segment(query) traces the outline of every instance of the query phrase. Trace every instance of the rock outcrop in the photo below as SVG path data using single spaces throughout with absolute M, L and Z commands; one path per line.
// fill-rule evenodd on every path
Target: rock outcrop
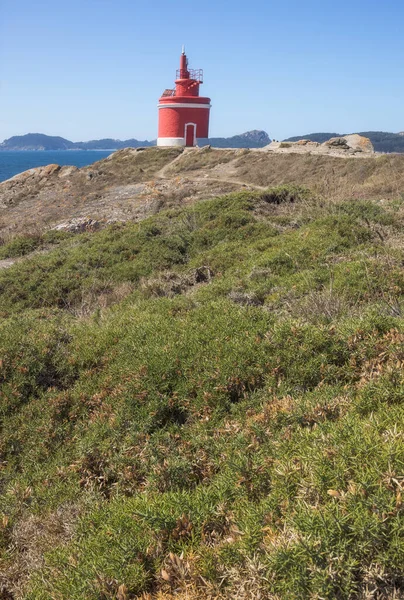
M 69 232 L 74 233 L 81 233 L 85 231 L 95 231 L 101 227 L 101 222 L 91 218 L 81 217 L 64 222 L 60 223 L 52 228 L 52 230 L 59 231 Z
M 93 230 L 113 222 L 142 220 L 164 207 L 173 207 L 200 198 L 214 197 L 240 188 L 241 184 L 210 180 L 200 176 L 198 182 L 175 173 L 172 178 L 161 175 L 163 168 L 171 164 L 182 152 L 181 148 L 155 148 L 131 148 L 118 151 L 107 158 L 82 169 L 71 166 L 60 167 L 54 164 L 29 170 L 0 183 L 0 240 L 23 231 L 38 231 L 52 229 L 75 232 Z M 203 158 L 208 150 L 190 149 L 196 154 L 201 153 Z M 239 150 L 234 150 L 234 158 L 238 157 Z M 211 160 L 209 154 L 205 161 Z
M 63 169 L 58 165 L 54 164 L 41 167 L 33 168 L 16 175 L 7 181 L 0 184 L 0 207 L 16 204 L 23 198 L 27 197 L 27 195 L 35 196 L 42 188 L 53 180 Z M 68 169 L 71 167 L 66 167 L 64 169 Z
M 350 152 L 357 153 L 374 154 L 374 149 L 370 139 L 365 137 L 358 134 L 351 134 L 349 135 L 332 138 L 321 145 L 328 148 L 337 149 Z
M 363 155 L 368 156 L 374 154 L 374 149 L 371 141 L 367 138 L 358 134 L 345 135 L 347 136 L 334 137 L 322 143 L 305 139 L 295 141 L 273 142 L 263 148 L 263 150 L 278 153 L 300 153 L 317 154 L 337 156 L 356 156 Z

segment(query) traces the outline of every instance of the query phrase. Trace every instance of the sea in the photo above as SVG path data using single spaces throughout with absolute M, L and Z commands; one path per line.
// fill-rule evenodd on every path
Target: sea
M 17 174 L 32 168 L 52 164 L 57 164 L 61 166 L 71 166 L 82 167 L 87 166 L 108 156 L 114 151 L 112 150 L 93 151 L 87 150 L 75 150 L 73 151 L 0 151 L 0 182 L 7 180 Z

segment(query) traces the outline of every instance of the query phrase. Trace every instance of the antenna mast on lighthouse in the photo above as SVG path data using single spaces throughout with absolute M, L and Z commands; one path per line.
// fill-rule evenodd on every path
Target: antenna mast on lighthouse
M 159 124 L 157 146 L 194 146 L 206 143 L 209 136 L 210 98 L 199 96 L 199 88 L 203 81 L 203 72 L 200 68 L 196 70 L 188 68 L 188 61 L 185 51 L 185 47 L 183 44 L 180 59 L 180 67 L 177 71 L 175 85 L 175 89 L 166 89 L 159 101 Z

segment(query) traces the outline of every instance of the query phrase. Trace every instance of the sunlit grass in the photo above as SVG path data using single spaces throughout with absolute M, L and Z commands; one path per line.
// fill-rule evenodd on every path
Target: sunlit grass
M 400 223 L 391 207 L 370 202 L 329 204 L 300 188 L 282 188 L 271 192 L 235 194 L 157 215 L 139 224 L 129 224 L 58 240 L 57 246 L 46 254 L 35 255 L 0 273 L 0 394 L 1 437 L 0 558 L 5 590 L 24 589 L 22 597 L 36 600 L 129 599 L 148 593 L 199 598 L 357 598 L 374 592 L 386 599 L 403 592 L 402 565 L 404 546 L 402 525 L 404 352 L 402 250 L 388 246 Z

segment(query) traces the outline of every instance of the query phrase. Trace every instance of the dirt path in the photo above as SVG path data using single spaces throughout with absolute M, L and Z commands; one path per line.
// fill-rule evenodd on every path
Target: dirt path
M 5 260 L 0 260 L 0 270 L 9 268 L 14 265 L 16 261 L 17 263 L 17 259 L 3 259 Z
M 9 268 L 18 263 L 25 260 L 35 256 L 47 254 L 58 247 L 54 245 L 49 245 L 33 251 L 29 253 L 22 256 L 0 260 L 0 270 Z
M 155 174 L 155 178 L 160 179 L 167 179 L 166 173 L 168 169 L 169 169 L 178 161 L 183 157 L 183 152 L 182 152 L 170 162 L 168 163 L 161 169 Z M 186 150 L 183 151 L 186 152 Z
M 212 176 L 201 169 L 202 173 L 199 175 L 197 170 L 194 176 L 192 173 L 186 172 L 186 178 L 192 182 L 203 182 L 208 180 L 217 182 L 230 184 L 257 190 L 265 190 L 268 188 L 236 179 L 229 176 L 228 171 L 232 163 L 239 159 L 238 157 L 228 163 L 216 166 Z M 177 157 L 167 164 L 159 171 L 154 175 L 158 179 L 165 179 L 169 180 L 176 176 L 173 174 L 167 174 L 167 173 L 175 163 L 180 161 L 187 150 L 183 150 L 185 151 L 177 156 Z M 223 172 L 223 176 L 220 175 L 220 167 L 222 167 Z
M 268 189 L 268 187 L 261 186 L 254 184 L 231 178 L 219 177 L 209 177 L 209 181 L 215 181 L 219 182 L 232 184 L 237 185 L 251 189 L 257 190 L 261 190 L 263 191 Z M 196 179 L 194 180 L 202 180 L 205 178 L 201 177 Z

